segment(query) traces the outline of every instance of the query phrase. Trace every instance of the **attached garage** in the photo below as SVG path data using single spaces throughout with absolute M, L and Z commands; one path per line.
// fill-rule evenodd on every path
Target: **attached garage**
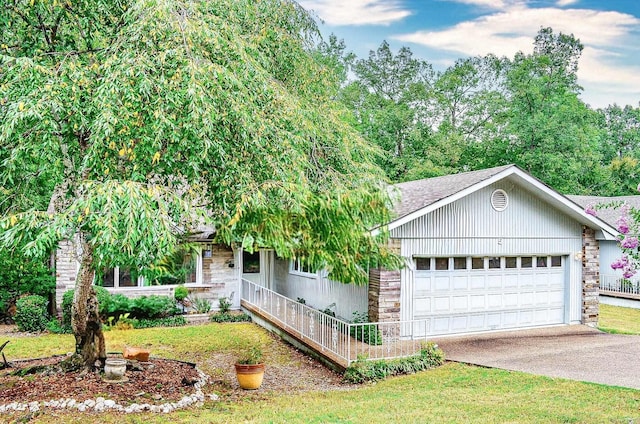
M 369 315 L 372 320 L 395 320 L 411 322 L 411 334 L 444 335 L 579 323 L 596 324 L 598 314 L 599 240 L 614 240 L 616 232 L 610 225 L 586 213 L 583 208 L 550 188 L 514 165 L 397 184 L 396 219 L 388 225 L 391 242 L 406 262 L 405 268 L 396 273 L 374 270 L 370 282 Z
M 413 321 L 432 317 L 430 334 L 445 334 L 518 328 L 565 323 L 567 286 L 564 263 L 567 257 L 540 255 L 536 256 L 474 257 L 415 257 L 416 266 L 413 299 Z

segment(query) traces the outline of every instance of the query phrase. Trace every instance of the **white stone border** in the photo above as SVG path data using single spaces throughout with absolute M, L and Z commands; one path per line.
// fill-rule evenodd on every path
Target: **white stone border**
M 58 410 L 65 409 L 74 409 L 80 412 L 105 412 L 110 410 L 127 413 L 136 413 L 145 411 L 149 411 L 155 413 L 169 413 L 175 410 L 186 408 L 194 404 L 202 404 L 205 398 L 202 388 L 210 378 L 207 375 L 196 367 L 199 377 L 198 381 L 194 385 L 196 390 L 194 394 L 187 396 L 176 402 L 170 402 L 158 405 L 154 405 L 146 403 L 142 404 L 133 403 L 127 406 L 121 405 L 110 399 L 99 397 L 94 400 L 89 398 L 83 402 L 79 402 L 74 399 L 63 399 L 46 401 L 25 403 L 14 402 L 9 404 L 0 405 L 0 414 L 4 414 L 16 412 L 28 411 L 32 413 L 47 408 Z M 212 400 L 218 400 L 218 395 L 211 394 L 207 396 Z

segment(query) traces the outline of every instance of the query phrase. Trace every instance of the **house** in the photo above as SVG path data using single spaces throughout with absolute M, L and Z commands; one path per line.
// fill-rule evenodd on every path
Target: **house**
M 602 240 L 600 243 L 600 263 L 601 285 L 601 289 L 617 292 L 619 291 L 636 294 L 640 294 L 638 283 L 640 280 L 640 275 L 636 274 L 630 278 L 624 278 L 622 269 L 614 269 L 610 266 L 623 256 L 618 240 Z M 592 209 L 598 205 L 602 205 L 595 210 L 596 216 L 617 229 L 619 220 L 622 214 L 620 207 L 608 207 L 605 205 L 618 205 L 625 204 L 636 209 L 640 209 L 640 196 L 621 196 L 609 197 L 568 195 L 568 198 L 583 207 Z M 626 291 L 621 285 L 622 279 L 634 284 L 628 286 Z
M 371 321 L 396 321 L 411 322 L 411 336 L 438 335 L 580 323 L 595 325 L 598 317 L 598 290 L 600 271 L 600 244 L 615 243 L 617 232 L 613 225 L 598 217 L 586 213 L 584 207 L 563 196 L 513 164 L 494 168 L 397 184 L 393 190 L 396 198 L 395 219 L 387 225 L 391 245 L 405 260 L 407 266 L 397 271 L 370 269 L 369 285 L 357 286 L 331 281 L 324 270 L 313 270 L 300 261 L 279 258 L 271 249 L 249 254 L 239 249 L 211 245 L 202 239 L 196 267 L 187 286 L 205 291 L 214 299 L 234 293 L 234 305 L 239 308 L 240 280 L 249 280 L 289 298 L 348 320 L 356 313 L 367 315 Z M 59 288 L 70 289 L 75 282 L 74 265 L 68 253 L 60 252 L 58 270 Z M 125 278 L 118 281 L 114 278 L 112 290 L 129 291 L 133 294 L 153 288 L 123 286 L 122 281 L 134 286 L 132 279 Z
M 370 270 L 369 286 L 365 288 L 344 287 L 326 280 L 321 274 L 306 274 L 304 280 L 315 280 L 316 284 L 300 284 L 302 275 L 281 272 L 275 290 L 289 297 L 304 297 L 307 303 L 321 309 L 332 303 L 339 312 L 346 301 L 353 310 L 367 311 L 371 321 L 413 321 L 413 336 L 450 334 L 580 323 L 595 325 L 598 317 L 598 289 L 600 269 L 600 243 L 615 243 L 616 230 L 611 224 L 589 214 L 580 206 L 514 165 L 500 167 L 397 184 L 396 218 L 388 224 L 391 244 L 407 263 L 401 271 Z

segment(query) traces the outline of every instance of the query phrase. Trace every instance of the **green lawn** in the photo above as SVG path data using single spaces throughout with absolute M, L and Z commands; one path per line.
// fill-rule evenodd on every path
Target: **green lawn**
M 599 328 L 604 331 L 615 333 L 628 334 L 640 334 L 640 309 L 626 308 L 600 304 L 600 311 Z
M 30 422 L 69 423 L 99 422 L 112 423 L 238 423 L 424 423 L 428 422 L 445 423 L 640 423 L 640 391 L 536 376 L 520 373 L 449 363 L 440 368 L 405 377 L 393 378 L 386 381 L 352 390 L 325 392 L 312 392 L 294 395 L 288 393 L 266 394 L 232 402 L 207 402 L 203 407 L 180 411 L 167 415 L 140 414 L 136 415 L 104 415 L 60 413 L 41 416 Z M 114 331 L 106 333 L 108 350 L 116 350 L 127 344 L 152 347 L 154 354 L 198 362 L 205 372 L 216 372 L 206 360 L 208 352 L 226 351 L 232 353 L 251 343 L 260 343 L 268 352 L 267 361 L 287 361 L 289 349 L 253 324 L 217 325 L 184 328 Z M 6 349 L 9 357 L 28 357 L 65 352 L 74 341 L 71 337 L 45 335 L 40 337 L 14 338 Z M 640 332 L 640 327 L 629 321 L 640 321 L 639 311 L 602 305 L 601 324 L 611 330 L 626 332 Z

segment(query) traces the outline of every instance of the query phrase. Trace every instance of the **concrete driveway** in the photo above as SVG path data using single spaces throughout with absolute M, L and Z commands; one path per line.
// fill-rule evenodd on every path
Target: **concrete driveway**
M 534 374 L 609 385 L 640 389 L 640 336 L 618 335 L 604 333 L 590 327 L 579 325 L 572 325 L 507 332 L 501 332 L 455 337 L 442 337 L 433 339 L 445 353 L 448 360 L 495 368 L 519 371 Z

